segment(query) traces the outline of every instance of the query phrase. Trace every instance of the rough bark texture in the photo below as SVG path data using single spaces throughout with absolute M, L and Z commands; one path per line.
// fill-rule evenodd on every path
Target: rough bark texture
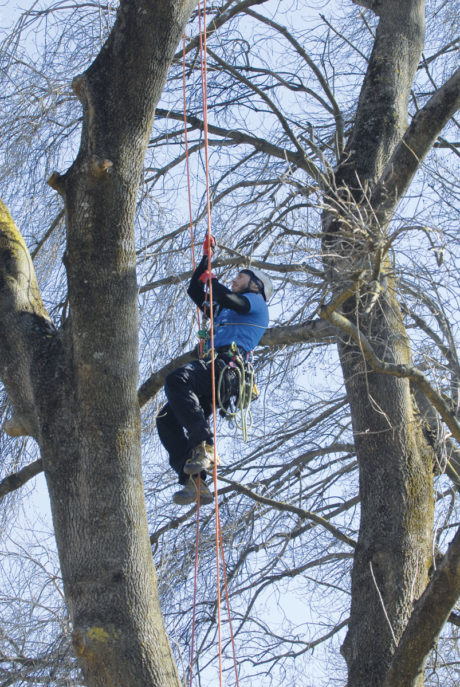
M 13 435 L 30 434 L 38 440 L 49 489 L 66 597 L 73 628 L 74 647 L 89 687 L 177 687 L 180 683 L 162 623 L 146 525 L 140 462 L 139 401 L 144 402 L 156 389 L 160 378 L 153 378 L 137 391 L 137 303 L 133 227 L 137 188 L 156 103 L 179 38 L 195 0 L 123 0 L 112 34 L 93 65 L 73 82 L 84 112 L 81 146 L 74 164 L 65 175 L 54 174 L 50 182 L 65 198 L 68 237 L 65 261 L 68 276 L 70 316 L 62 331 L 56 331 L 42 305 L 29 254 L 6 208 L 0 204 L 0 374 L 15 410 L 5 429 Z M 349 668 L 349 687 L 395 686 L 402 677 L 411 685 L 421 685 L 425 655 L 447 613 L 458 586 L 458 539 L 425 591 L 431 559 L 433 454 L 424 438 L 419 417 L 414 408 L 407 377 L 385 376 L 371 369 L 355 339 L 342 338 L 339 349 L 352 416 L 360 473 L 361 527 L 353 569 L 351 618 L 343 650 Z M 330 211 L 324 217 L 325 264 L 334 296 L 348 289 L 352 276 L 364 272 L 369 284 L 341 302 L 341 312 L 366 337 L 380 361 L 410 366 L 410 348 L 384 251 L 386 224 L 413 172 L 458 101 L 458 79 L 448 83 L 405 133 L 409 92 L 423 44 L 424 0 L 358 0 L 381 18 L 346 152 L 334 176 L 335 192 L 328 195 Z M 313 336 L 311 323 L 293 330 L 267 333 L 266 345 L 290 344 Z M 413 644 L 428 613 L 431 622 L 420 643 Z M 334 335 L 322 322 L 324 336 Z
M 350 687 L 382 687 L 396 646 L 404 631 L 415 601 L 424 591 L 431 559 L 433 503 L 433 477 L 432 454 L 422 435 L 419 419 L 415 416 L 408 380 L 379 374 L 368 367 L 360 345 L 346 336 L 338 346 L 352 417 L 360 474 L 361 520 L 359 538 L 352 575 L 352 602 L 349 628 L 342 650 L 348 665 Z M 371 194 L 407 126 L 408 97 L 423 45 L 424 31 L 424 0 L 390 0 L 384 3 L 364 3 L 378 12 L 380 18 L 373 50 L 360 96 L 355 122 L 343 160 L 334 177 L 336 211 L 325 214 L 325 260 L 334 293 L 342 291 L 352 275 L 364 269 L 370 286 L 360 289 L 342 306 L 342 312 L 367 338 L 377 356 L 383 361 L 405 365 L 411 362 L 410 346 L 396 298 L 387 258 L 380 250 L 385 240 L 385 225 L 375 222 L 375 208 L 370 205 Z M 422 685 L 423 677 L 418 674 L 412 685 Z
M 40 435 L 40 422 L 35 404 L 35 379 L 34 370 L 42 366 L 44 355 L 54 330 L 41 299 L 31 258 L 23 239 L 4 203 L 0 199 L 0 320 L 2 332 L 0 339 L 0 375 L 14 408 L 14 415 L 5 425 L 5 429 L 13 436 L 27 434 L 33 436 L 38 440 Z
M 64 197 L 67 223 L 67 247 L 64 261 L 68 276 L 70 316 L 62 331 L 56 332 L 42 306 L 28 250 L 4 207 L 0 205 L 0 345 L 1 377 L 14 407 L 14 417 L 6 428 L 11 434 L 30 433 L 39 442 L 49 493 L 67 603 L 73 627 L 73 644 L 88 687 L 179 687 L 180 682 L 162 620 L 148 535 L 141 472 L 139 408 L 137 398 L 137 292 L 133 227 L 137 189 L 155 108 L 164 84 L 168 68 L 189 15 L 196 3 L 192 0 L 126 0 L 120 4 L 116 24 L 105 46 L 88 71 L 74 79 L 74 89 L 82 103 L 84 116 L 80 150 L 74 163 L 65 175 L 54 174 L 49 183 Z
M 447 620 L 460 594 L 460 528 L 456 534 L 439 566 L 435 571 L 429 585 L 422 596 L 417 602 L 394 656 L 386 682 L 384 687 L 411 687 L 414 683 L 414 675 L 418 680 L 423 681 L 423 671 L 426 655 L 434 646 L 441 628 Z
M 397 204 L 407 189 L 421 163 L 433 145 L 440 132 L 460 107 L 460 68 L 451 77 L 432 97 L 414 117 L 411 123 L 386 165 L 377 185 L 373 190 L 370 203 L 376 212 L 376 217 L 380 223 L 384 224 L 390 220 Z

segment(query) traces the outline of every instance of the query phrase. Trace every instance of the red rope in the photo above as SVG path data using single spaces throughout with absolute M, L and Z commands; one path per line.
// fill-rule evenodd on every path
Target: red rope
M 186 37 L 184 32 L 183 37 L 183 68 L 182 72 L 183 94 L 184 126 L 185 152 L 188 198 L 189 220 L 190 233 L 192 256 L 192 263 L 193 271 L 195 270 L 196 264 L 194 242 L 193 219 L 191 199 L 191 189 L 190 174 L 189 155 L 187 125 L 186 102 L 186 72 L 185 74 Z M 200 312 L 197 305 L 196 311 L 198 327 L 199 331 L 201 329 L 200 318 Z M 199 344 L 200 358 L 203 353 L 203 341 L 200 337 Z
M 200 492 L 200 484 L 201 480 L 198 476 L 197 485 L 197 511 L 196 526 L 195 549 L 194 580 L 191 644 L 190 651 L 189 668 L 190 676 L 189 685 L 192 687 L 193 671 L 194 646 L 195 638 L 197 585 L 198 573 L 199 547 L 199 536 Z M 187 129 L 186 102 L 185 52 L 186 37 L 184 32 L 183 39 L 183 90 L 184 124 L 185 149 L 188 197 L 189 218 L 193 271 L 196 265 L 194 243 L 193 220 L 191 200 L 191 193 L 190 172 L 188 142 Z M 200 314 L 198 306 L 196 309 L 197 315 L 198 326 L 200 329 Z M 202 339 L 200 339 L 200 356 L 201 358 L 203 344 Z
M 229 598 L 227 578 L 225 557 L 224 552 L 223 542 L 220 524 L 220 515 L 217 507 L 216 509 L 219 529 L 219 539 L 222 558 L 222 567 L 224 582 L 225 594 L 228 617 L 230 634 L 231 641 L 236 683 L 237 687 L 239 687 L 238 667 L 236 653 L 235 642 L 232 623 Z
M 218 502 L 217 469 L 217 427 L 214 335 L 214 318 L 213 307 L 212 278 L 208 279 L 209 296 L 209 309 L 211 353 L 212 402 L 213 418 L 214 456 L 213 478 L 215 497 L 216 551 L 217 587 L 217 614 L 218 636 L 219 670 L 219 685 L 222 687 L 222 654 L 221 609 L 220 558 L 221 553 L 226 602 L 233 655 L 236 683 L 239 687 L 238 672 L 234 637 L 231 618 L 225 560 Z M 203 103 L 203 111 L 205 162 L 206 196 L 207 218 L 207 236 L 211 248 L 211 213 L 209 159 L 207 97 L 206 27 L 206 0 L 203 0 L 203 15 L 200 0 L 198 4 L 198 10 L 200 45 L 200 57 Z M 197 577 L 198 569 L 200 477 L 198 480 L 197 513 L 193 608 L 191 649 L 190 658 L 190 687 L 192 686 L 196 611 Z M 195 262 L 189 167 L 188 153 L 185 84 L 185 36 L 184 34 L 183 63 L 184 119 L 187 174 L 193 266 L 195 270 Z M 208 270 L 211 275 L 211 261 L 212 251 L 210 247 L 208 254 Z
M 213 302 L 212 279 L 209 277 L 209 310 L 211 354 L 212 403 L 214 448 L 214 462 L 213 479 L 216 502 L 215 514 L 216 520 L 216 559 L 217 581 L 217 618 L 218 640 L 219 672 L 219 685 L 222 687 L 223 682 L 222 667 L 222 648 L 221 615 L 220 563 L 219 558 L 219 526 L 218 503 L 217 497 L 218 491 L 217 485 L 216 412 L 215 363 Z M 208 269 L 210 276 L 212 267 L 211 232 L 210 178 L 209 171 L 208 138 L 207 103 L 207 72 L 206 49 L 206 0 L 203 0 L 203 16 L 201 10 L 201 3 L 198 1 L 199 32 L 200 38 L 200 57 L 203 103 L 203 114 L 205 158 L 206 201 L 207 213 L 207 235 L 209 244 L 208 257 Z M 203 17 L 204 31 L 202 27 L 202 17 Z
M 200 476 L 197 481 L 198 483 L 197 510 L 196 527 L 195 550 L 194 577 L 193 605 L 192 622 L 192 632 L 190 652 L 189 667 L 190 676 L 189 683 L 189 687 L 192 687 L 193 671 L 194 648 L 195 638 L 196 614 L 197 583 L 198 573 L 199 547 L 199 523 L 200 501 Z

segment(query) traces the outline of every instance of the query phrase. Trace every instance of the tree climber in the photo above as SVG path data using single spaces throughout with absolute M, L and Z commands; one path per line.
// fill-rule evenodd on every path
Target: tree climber
M 169 454 L 169 463 L 178 475 L 182 488 L 173 495 L 173 502 L 180 505 L 186 505 L 196 502 L 198 497 L 198 477 L 201 477 L 200 488 L 200 504 L 212 504 L 213 496 L 205 482 L 207 472 L 211 472 L 214 465 L 214 442 L 209 420 L 212 413 L 212 370 L 210 349 L 202 358 L 184 365 L 167 376 L 164 387 L 168 403 L 160 411 L 157 418 L 157 427 L 160 439 Z M 206 315 L 209 307 L 208 296 L 208 281 L 212 279 L 216 387 L 219 376 L 222 372 L 227 397 L 238 393 L 238 374 L 231 362 L 236 353 L 246 362 L 250 353 L 258 344 L 269 322 L 267 302 L 272 294 L 273 288 L 269 277 L 258 269 L 242 269 L 232 281 L 231 290 L 220 283 L 208 269 L 208 254 L 215 244 L 214 240 L 207 237 L 203 245 L 203 258 L 193 273 L 188 289 L 188 295 Z

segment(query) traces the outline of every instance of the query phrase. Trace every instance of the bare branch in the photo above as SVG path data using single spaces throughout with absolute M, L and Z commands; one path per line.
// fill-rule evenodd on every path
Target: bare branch
M 344 145 L 344 120 L 340 109 L 327 80 L 321 71 L 305 50 L 285 27 L 262 15 L 248 9 L 247 14 L 274 28 L 282 34 L 291 44 L 313 72 L 318 80 L 330 103 L 329 109 L 334 115 L 336 124 L 337 150 L 337 159 L 342 154 Z
M 227 63 L 212 51 L 208 47 L 207 51 L 216 62 L 223 68 L 234 76 L 238 80 L 245 84 L 249 88 L 260 96 L 260 97 L 274 113 L 278 119 L 285 133 L 294 144 L 297 150 L 298 155 L 303 158 L 303 167 L 311 177 L 319 183 L 324 183 L 325 180 L 324 175 L 321 171 L 307 156 L 302 146 L 289 125 L 286 119 L 272 100 L 268 97 L 266 93 L 248 80 L 242 75 L 241 71 Z
M 241 266 L 250 264 L 261 269 L 272 271 L 282 274 L 299 273 L 308 273 L 320 278 L 324 275 L 322 271 L 310 266 L 306 263 L 277 264 L 252 258 L 250 259 L 246 256 L 240 256 L 222 259 L 218 259 L 213 262 L 213 267 L 216 268 L 232 266 Z M 175 275 L 171 275 L 144 285 L 139 288 L 139 293 L 144 293 L 165 285 L 178 284 L 190 279 L 194 270 L 187 270 L 186 272 L 182 272 Z M 231 252 L 236 253 L 236 251 Z
M 140 407 L 141 407 L 157 393 L 162 388 L 165 379 L 168 374 L 179 367 L 197 358 L 197 350 L 193 349 L 176 358 L 148 378 L 141 386 L 138 391 L 138 400 Z
M 258 502 L 280 511 L 293 513 L 303 519 L 311 520 L 325 528 L 339 540 L 354 548 L 357 546 L 356 542 L 343 533 L 326 519 L 311 512 L 284 502 L 277 501 L 267 497 L 259 495 L 250 489 L 241 484 L 220 476 L 219 479 L 232 486 L 237 491 L 245 495 Z
M 312 163 L 306 161 L 304 152 L 296 152 L 277 146 L 270 142 L 261 138 L 255 137 L 240 130 L 231 130 L 222 128 L 212 124 L 208 124 L 208 131 L 213 135 L 217 135 L 230 140 L 237 144 L 242 144 L 251 146 L 256 150 L 266 154 L 289 162 L 311 174 L 313 170 Z M 184 121 L 184 117 L 183 113 L 179 113 L 157 107 L 156 114 L 156 118 L 160 117 L 169 118 L 178 121 Z M 187 123 L 199 130 L 203 131 L 204 127 L 203 121 L 194 115 L 187 114 Z
M 49 228 L 45 233 L 41 239 L 37 244 L 31 253 L 32 260 L 34 260 L 37 256 L 43 246 L 48 239 L 53 233 L 56 228 L 64 217 L 64 210 L 61 210 L 51 224 Z
M 371 345 L 367 339 L 347 318 L 335 312 L 328 312 L 324 308 L 319 314 L 330 321 L 333 325 L 347 333 L 360 347 L 366 360 L 376 372 L 380 373 L 408 379 L 416 384 L 422 390 L 433 405 L 438 411 L 443 420 L 447 425 L 456 439 L 460 442 L 460 425 L 449 406 L 439 393 L 435 390 L 421 371 L 413 367 L 399 364 L 388 363 L 379 359 L 376 355 Z
M 446 83 L 440 88 L 435 93 L 425 105 L 415 116 L 400 142 L 395 149 L 380 178 L 372 194 L 370 202 L 375 211 L 379 221 L 383 226 L 390 219 L 399 201 L 403 196 L 418 169 L 444 127 L 460 106 L 460 69 L 458 69 Z
M 206 28 L 206 37 L 208 38 L 233 17 L 240 13 L 245 12 L 248 7 L 265 3 L 268 0 L 244 0 L 236 5 L 229 8 L 233 1 L 234 0 L 230 0 L 225 6 L 222 11 L 213 17 Z M 200 38 L 199 35 L 189 41 L 185 48 L 186 55 L 192 50 L 199 47 L 199 42 Z M 182 58 L 183 52 L 182 50 L 176 53 L 174 59 L 178 60 Z
M 39 459 L 21 469 L 16 473 L 6 476 L 0 483 L 0 500 L 9 493 L 18 489 L 42 471 L 43 469 L 42 461 Z
M 428 586 L 420 599 L 416 602 L 415 607 L 397 647 L 391 663 L 385 687 L 412 687 L 417 677 L 422 674 L 426 657 L 433 646 L 444 624 L 449 618 L 451 611 L 460 595 L 460 528 L 449 546 L 447 552 L 433 576 Z
M 426 395 L 415 385 L 412 386 L 415 393 L 416 403 L 424 423 L 428 426 L 430 437 L 429 441 L 433 446 L 436 456 L 438 465 L 434 466 L 436 471 L 441 472 L 445 470 L 446 473 L 455 485 L 458 491 L 460 491 L 460 450 L 452 439 L 442 436 L 438 416 L 434 407 L 430 402 Z
M 321 342 L 330 342 L 336 334 L 336 330 L 320 320 L 312 320 L 302 324 L 283 327 L 276 327 L 267 329 L 263 336 L 259 345 L 269 347 L 293 345 L 310 341 Z M 161 389 L 168 374 L 179 367 L 197 358 L 197 349 L 193 349 L 176 358 L 148 378 L 140 387 L 138 391 L 138 400 L 141 407 L 154 397 Z

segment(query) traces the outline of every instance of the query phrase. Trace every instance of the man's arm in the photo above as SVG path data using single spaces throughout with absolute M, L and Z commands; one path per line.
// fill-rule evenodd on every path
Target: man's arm
M 240 314 L 247 314 L 250 310 L 250 301 L 243 295 L 233 293 L 230 289 L 219 283 L 217 279 L 213 277 L 212 284 L 213 300 L 223 308 L 228 308 L 233 310 Z M 206 296 L 204 285 L 200 278 L 208 267 L 208 256 L 204 255 L 201 261 L 196 268 L 191 278 L 187 292 L 190 297 L 199 308 L 203 311 L 203 306 Z
M 250 310 L 250 301 L 244 295 L 236 294 L 220 283 L 215 278 L 212 280 L 213 300 L 215 301 L 224 308 L 228 308 L 233 310 L 240 314 L 247 314 Z
M 203 305 L 205 298 L 204 284 L 199 279 L 201 275 L 205 272 L 208 266 L 208 256 L 204 255 L 196 268 L 191 278 L 187 291 L 188 295 L 199 308 L 203 311 Z

